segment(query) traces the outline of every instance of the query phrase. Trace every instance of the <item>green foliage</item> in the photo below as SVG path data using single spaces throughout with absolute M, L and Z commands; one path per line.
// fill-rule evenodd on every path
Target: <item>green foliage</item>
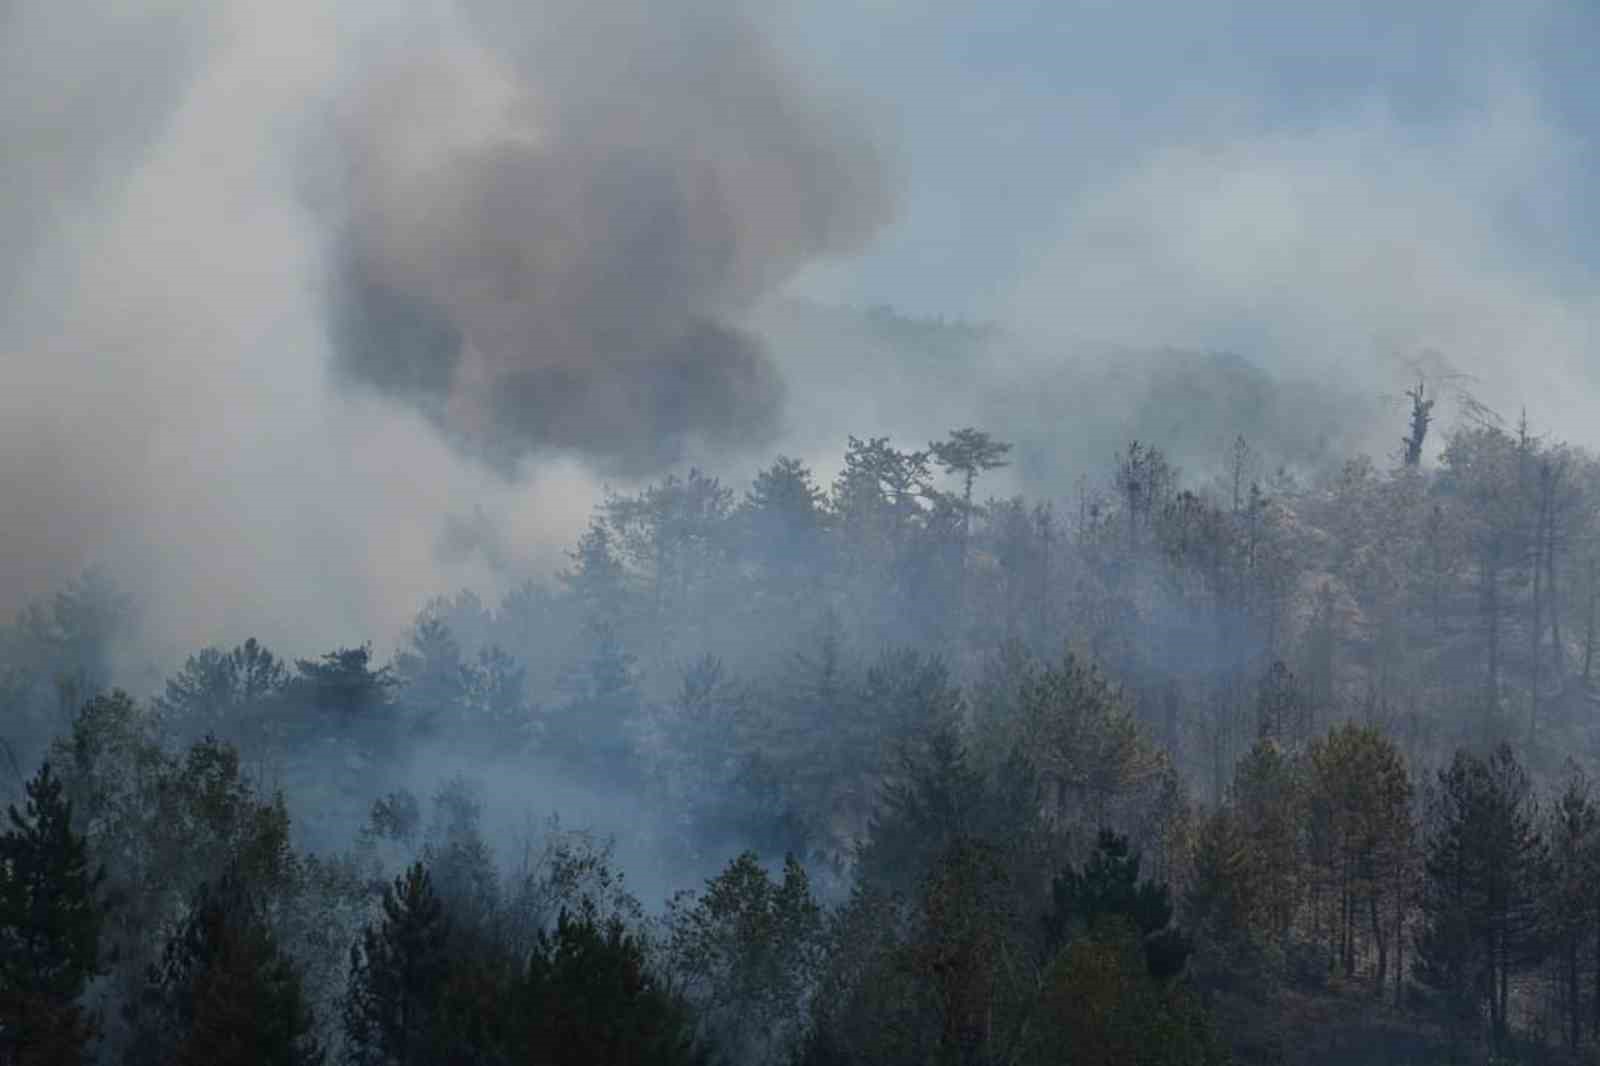
M 477 831 L 477 801 L 459 780 L 440 792 L 418 861 L 382 890 L 380 917 L 365 928 L 350 949 L 343 1012 L 343 1060 L 354 1065 L 448 1062 L 567 1062 L 571 1050 L 621 1055 L 620 1062 L 640 1061 L 634 1055 L 659 1051 L 672 1061 L 674 1039 L 692 1037 L 696 1020 L 679 998 L 669 994 L 647 962 L 642 910 L 611 867 L 609 850 L 551 824 L 544 853 L 502 884 Z M 608 997 L 597 1008 L 585 1000 L 590 994 Z
M 314 1034 L 314 1019 L 304 994 L 299 970 L 281 949 L 260 904 L 236 871 L 230 871 L 216 886 L 201 885 L 184 921 L 167 943 L 161 963 L 151 967 L 143 994 L 130 1011 L 135 1036 L 127 1055 L 130 1066 L 159 1063 L 177 1066 L 320 1066 L 325 1056 Z
M 76 1063 L 91 1032 L 79 1002 L 87 982 L 100 971 L 101 914 L 96 894 L 101 878 L 91 870 L 85 838 L 72 825 L 72 806 L 47 761 L 27 784 L 25 809 L 8 808 L 9 826 L 0 838 L 0 1062 Z
M 477 791 L 466 778 L 458 776 L 445 783 L 433 798 L 433 815 L 421 859 L 428 870 L 435 890 L 447 908 L 458 931 L 469 928 L 484 932 L 492 920 L 499 898 L 499 880 L 493 856 L 481 833 L 482 801 Z
M 1450 1017 L 1458 1023 L 1486 1006 L 1496 1044 L 1502 1046 L 1508 1035 L 1511 978 L 1541 961 L 1545 948 L 1538 904 L 1547 868 L 1547 848 L 1540 834 L 1536 800 L 1527 774 L 1507 745 L 1501 744 L 1485 759 L 1463 751 L 1439 774 L 1437 788 L 1431 798 L 1427 830 L 1422 932 L 1418 939 L 1418 978 L 1443 995 Z
M 622 561 L 619 557 L 611 528 L 601 517 L 595 517 L 579 540 L 575 550 L 568 553 L 573 565 L 559 574 L 560 581 L 578 608 L 580 622 L 585 625 L 604 623 L 615 625 L 622 620 L 628 588 L 628 578 Z
M 970 507 L 973 484 L 979 474 L 1009 465 L 1004 457 L 1011 452 L 1013 445 L 995 440 L 990 434 L 971 427 L 951 431 L 946 440 L 930 444 L 929 451 L 936 462 L 949 473 L 960 475 L 963 479 L 965 503 Z
M 435 616 L 423 615 L 412 629 L 407 646 L 395 656 L 393 671 L 401 702 L 411 715 L 415 727 L 427 736 L 459 730 L 471 680 L 461 647 L 445 622 Z
M 769 593 L 791 600 L 806 591 L 803 586 L 808 576 L 818 574 L 826 562 L 827 533 L 831 518 L 826 508 L 826 495 L 814 482 L 812 472 L 798 460 L 781 456 L 768 468 L 757 473 L 738 514 L 747 554 L 757 560 L 772 583 Z
M 812 1007 L 813 1027 L 798 1061 L 809 1064 L 1038 1062 L 1072 1061 L 1210 1063 L 1225 1059 L 1208 1014 L 1177 972 L 1190 947 L 1171 927 L 1166 888 L 1138 879 L 1137 861 L 1120 838 L 1108 836 L 1097 861 L 1057 882 L 1059 908 L 1043 923 L 1030 879 L 1018 879 L 1002 848 L 968 836 L 954 839 L 937 859 L 911 900 L 861 888 L 832 919 L 826 964 Z M 1046 953 L 1040 927 L 1062 930 L 1074 925 L 1070 943 Z
M 296 673 L 290 692 L 303 704 L 333 716 L 334 720 L 346 726 L 374 723 L 390 707 L 392 690 L 398 682 L 388 667 L 371 669 L 371 646 L 364 645 L 353 648 L 340 648 L 313 659 L 295 660 Z
M 637 776 L 638 766 L 634 736 L 643 704 L 637 685 L 636 658 L 624 645 L 618 627 L 607 621 L 590 623 L 586 657 L 565 680 L 570 699 L 547 710 L 542 717 L 540 735 L 535 750 L 541 757 L 564 768 L 573 777 L 593 781 Z
M 826 963 L 810 1008 L 810 1026 L 797 1061 L 808 1066 L 865 1063 L 925 1063 L 933 1056 L 938 1034 L 937 1019 L 926 988 L 912 977 L 905 948 L 915 927 L 913 907 L 907 902 L 867 888 L 856 887 L 847 903 L 833 911 L 827 919 L 824 937 Z
M 110 678 L 113 643 L 127 633 L 136 616 L 136 604 L 106 570 L 91 567 L 56 594 L 48 605 L 36 602 L 27 606 L 18 619 L 17 630 L 38 672 L 46 678 L 66 682 L 76 696 L 93 694 L 106 686 Z
M 1184 899 L 1185 921 L 1195 930 L 1201 946 L 1200 958 L 1210 980 L 1239 973 L 1254 948 L 1264 885 L 1256 879 L 1250 843 L 1233 812 L 1225 808 L 1212 811 L 1201 824 L 1194 855 L 1191 881 Z
M 1052 909 L 1044 916 L 1046 954 L 1051 956 L 1076 937 L 1099 934 L 1103 927 L 1113 923 L 1129 923 L 1143 945 L 1150 976 L 1165 979 L 1180 973 L 1192 949 L 1186 938 L 1170 927 L 1174 913 L 1167 885 L 1140 879 L 1140 855 L 1130 849 L 1127 839 L 1107 829 L 1098 834 L 1096 848 L 1081 872 L 1070 866 L 1052 882 Z
M 1359 941 L 1367 938 L 1376 946 L 1379 962 L 1374 978 L 1380 990 L 1386 978 L 1397 911 L 1405 906 L 1403 881 L 1397 879 L 1412 845 L 1411 815 L 1412 787 L 1404 761 L 1395 745 L 1374 728 L 1347 724 L 1333 730 L 1313 744 L 1308 753 L 1307 807 L 1309 855 L 1315 900 L 1331 907 L 1330 940 L 1346 975 L 1354 975 Z
M 1595 941 L 1597 926 L 1593 887 L 1600 872 L 1600 809 L 1595 803 L 1588 777 L 1575 765 L 1569 765 L 1564 786 L 1549 811 L 1546 834 L 1550 847 L 1550 885 L 1541 903 L 1543 922 L 1559 960 L 1558 980 L 1562 988 L 1568 1052 L 1576 1052 L 1581 1044 L 1584 1019 L 1583 1004 L 1584 948 Z
M 350 950 L 349 982 L 344 1012 L 345 1060 L 353 1066 L 410 1066 L 433 1062 L 443 1034 L 439 1022 L 444 990 L 451 973 L 450 925 L 426 866 L 418 862 L 384 889 L 381 921 L 369 926 Z
M 102 933 L 110 972 L 103 990 L 112 1006 L 106 1013 L 111 1027 L 121 1023 L 119 1005 L 141 996 L 150 965 L 159 964 L 163 934 L 185 920 L 201 886 L 232 876 L 244 883 L 281 950 L 294 959 L 308 988 L 319 998 L 330 991 L 362 898 L 359 880 L 345 862 L 307 859 L 292 850 L 290 817 L 282 796 L 261 797 L 232 746 L 208 736 L 176 755 L 161 748 L 152 716 L 123 694 L 94 698 L 81 709 L 71 735 L 56 747 L 66 789 L 73 798 L 73 816 L 87 838 L 89 850 L 105 867 L 106 920 Z M 128 1042 L 114 1027 L 107 1038 L 113 1046 Z
M 650 971 L 641 941 L 618 920 L 604 920 L 592 904 L 559 915 L 554 933 L 540 935 L 516 994 L 518 1060 L 548 1066 L 628 1066 L 646 1063 L 674 1066 L 706 1062 L 708 1055 L 696 1044 L 694 1018 L 685 1005 Z
M 962 837 L 950 842 L 922 885 L 918 927 L 907 947 L 903 962 L 934 1004 L 938 1019 L 938 1058 L 952 1062 L 972 1062 L 994 1039 L 994 1015 L 1008 1016 L 1013 1005 L 1008 1001 L 1026 949 L 1021 920 L 1021 900 L 1000 848 L 985 840 Z
M 1129 801 L 1139 796 L 1159 780 L 1166 761 L 1118 693 L 1099 670 L 1069 655 L 1059 665 L 1025 674 L 1017 702 L 1016 747 L 1030 760 L 1044 785 L 1056 818 L 1064 822 L 1088 820 L 1094 829 L 1110 823 Z
M 164 694 L 154 702 L 154 708 L 164 727 L 189 741 L 209 733 L 240 730 L 245 716 L 265 710 L 286 691 L 290 680 L 288 669 L 273 653 L 252 638 L 230 651 L 208 647 L 189 657 L 178 674 L 166 682 Z
M 1531 783 L 1589 744 L 1600 624 L 1600 556 L 1594 552 L 1600 465 L 1589 455 L 1486 424 L 1453 433 L 1436 470 L 1416 448 L 1391 470 L 1364 459 L 1318 477 L 1268 473 L 1241 436 L 1214 482 L 1186 481 L 1161 449 L 1137 443 L 1064 506 L 974 500 L 977 481 L 1010 458 L 1009 446 L 974 428 L 911 452 L 883 437 L 853 438 L 828 494 L 799 460 L 780 459 L 757 476 L 743 500 L 699 470 L 606 500 L 553 586 L 523 585 L 493 612 L 468 595 L 429 604 L 388 672 L 351 647 L 286 666 L 254 642 L 196 652 L 148 708 L 116 693 L 92 698 L 128 608 L 109 586 L 86 580 L 0 633 L 0 697 L 9 759 L 42 719 L 41 699 L 80 713 L 52 758 L 88 854 L 107 868 L 98 1001 L 115 1008 L 194 909 L 195 893 L 233 869 L 249 886 L 259 923 L 317 1005 L 336 1003 L 338 978 L 365 1004 L 391 945 L 358 938 L 353 975 L 345 973 L 353 929 L 396 868 L 423 863 L 437 910 L 436 973 L 412 1060 L 506 1061 L 559 1038 L 521 1026 L 534 956 L 568 1037 L 603 1055 L 611 1045 L 557 957 L 595 958 L 625 1019 L 628 989 L 683 983 L 672 1009 L 747 1058 L 772 1059 L 797 1042 L 812 1062 L 1032 1061 L 1029 1055 L 1204 1062 L 1206 1026 L 1190 992 L 1211 996 L 1244 1052 L 1312 1045 L 1339 1008 L 1421 1031 L 1415 980 L 1464 1035 L 1483 1014 L 1502 1054 L 1543 1026 L 1579 1055 L 1599 1005 L 1594 808 L 1577 778 L 1541 818 Z M 388 760 L 351 757 L 351 733 L 395 741 L 407 723 L 507 769 L 568 779 L 662 815 L 640 834 L 687 867 L 751 848 L 679 908 L 660 943 L 598 846 L 555 831 L 520 857 L 491 852 L 481 794 L 457 779 L 424 804 L 396 788 Z M 329 826 L 351 814 L 320 784 L 335 749 L 364 801 L 385 791 L 353 859 L 311 859 L 290 848 L 289 807 L 302 803 Z M 1528 771 L 1504 754 L 1451 767 L 1429 794 L 1425 847 L 1416 839 L 1408 765 L 1432 765 L 1461 739 L 1481 747 L 1515 732 Z M 779 878 L 756 859 L 792 851 L 812 863 L 821 898 L 852 893 L 825 912 L 796 861 Z M 282 802 L 260 789 L 270 738 L 275 771 L 296 760 Z M 1063 874 L 1063 859 L 1103 826 L 1115 833 Z M 1196 954 L 1173 930 L 1164 884 L 1173 885 Z M 109 1055 L 126 1045 L 107 1009 Z M 1211 810 L 1191 821 L 1191 782 Z M 342 747 L 314 745 L 338 722 Z
M 1306 891 L 1302 835 L 1306 820 L 1306 786 L 1300 765 L 1272 740 L 1258 740 L 1236 766 L 1231 790 L 1232 812 L 1248 849 L 1248 870 L 1244 875 L 1259 900 L 1260 914 L 1251 916 L 1252 921 L 1259 919 L 1266 934 L 1280 942 L 1289 936 Z
M 897 772 L 887 780 L 870 824 L 868 839 L 858 852 L 856 874 L 861 885 L 910 896 L 951 846 L 964 839 L 987 841 L 1000 849 L 1013 867 L 1032 859 L 1040 837 L 1037 780 L 1027 762 L 1019 757 L 1001 766 L 991 780 L 972 766 L 957 725 L 947 717 L 926 728 L 921 740 L 903 752 Z
M 1086 1066 L 1121 1066 L 1128 1063 L 1155 1066 L 1217 1066 L 1228 1061 L 1226 1050 L 1206 1011 L 1184 983 L 1156 981 L 1148 975 L 1137 941 L 1130 935 L 1117 936 L 1109 928 L 1099 936 L 1075 941 L 1058 956 L 1045 975 L 1033 1030 L 1028 1033 L 1018 1062 L 1042 1064 L 1063 1061 Z
M 728 680 L 722 659 L 709 654 L 692 661 L 682 670 L 680 687 L 670 709 L 671 716 L 667 742 L 679 764 L 671 768 L 678 778 L 667 787 L 686 786 L 679 794 L 691 790 L 694 794 L 682 796 L 690 807 L 716 800 L 729 786 L 739 758 L 737 731 L 743 701 Z
M 698 897 L 686 894 L 675 898 L 669 908 L 667 955 L 672 973 L 676 975 L 721 1048 L 741 1062 L 767 1061 L 796 1045 L 804 1024 L 804 1010 L 819 973 L 823 911 L 812 895 L 806 870 L 790 855 L 785 861 L 782 880 L 775 883 L 753 853 L 745 852 L 730 863 Z

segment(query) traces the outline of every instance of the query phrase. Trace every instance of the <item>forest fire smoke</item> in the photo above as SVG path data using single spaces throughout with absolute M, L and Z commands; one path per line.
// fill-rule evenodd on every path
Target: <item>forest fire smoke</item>
M 776 429 L 784 382 L 759 339 L 738 326 L 738 315 L 811 259 L 856 248 L 887 216 L 889 203 L 877 154 L 864 134 L 827 111 L 783 65 L 751 22 L 725 13 L 669 19 L 632 2 L 602 5 L 558 4 L 538 23 L 504 5 L 473 4 L 469 42 L 410 53 L 374 72 L 343 106 L 339 137 L 345 183 L 331 304 L 337 366 L 343 378 L 413 403 L 470 453 L 503 466 L 545 449 L 572 451 L 609 470 L 638 474 L 675 459 L 688 439 L 725 447 L 768 442 Z

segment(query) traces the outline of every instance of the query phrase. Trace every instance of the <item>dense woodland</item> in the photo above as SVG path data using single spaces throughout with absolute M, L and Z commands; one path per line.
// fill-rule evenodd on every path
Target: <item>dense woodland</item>
M 1475 409 L 1443 428 L 1420 384 L 1397 452 L 1327 470 L 1269 470 L 1241 436 L 1221 478 L 1189 479 L 1158 449 L 1134 442 L 1068 500 L 989 499 L 985 479 L 1014 458 L 1003 433 L 963 429 L 922 448 L 850 437 L 833 483 L 782 457 L 739 491 L 698 470 L 606 499 L 552 582 L 523 584 L 492 606 L 468 592 L 427 604 L 391 662 L 361 644 L 288 660 L 256 642 L 198 650 L 153 694 L 117 690 L 114 651 L 137 630 L 137 608 L 97 571 L 23 614 L 0 638 L 5 777 L 16 799 L 0 840 L 0 1063 L 596 1063 L 971 1064 L 1582 1062 L 1600 1056 L 1600 788 L 1593 784 L 1600 606 L 1600 459 Z M 562 798 L 608 806 L 617 835 L 571 820 Z

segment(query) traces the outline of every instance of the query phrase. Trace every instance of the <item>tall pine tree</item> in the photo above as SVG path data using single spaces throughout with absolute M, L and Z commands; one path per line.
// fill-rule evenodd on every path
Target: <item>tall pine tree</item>
M 203 884 L 197 892 L 188 915 L 167 944 L 160 964 L 151 968 L 143 996 L 130 1012 L 135 1040 L 128 1057 L 129 1065 L 162 1063 L 174 1066 L 320 1066 L 325 1055 L 314 1035 L 314 1019 L 303 991 L 300 971 L 280 947 L 259 904 L 236 871 L 229 871 L 215 885 Z
M 450 974 L 449 925 L 442 903 L 435 891 L 426 865 L 417 862 L 383 892 L 383 919 L 365 930 L 359 942 L 353 946 L 344 1021 L 347 1061 L 355 1066 L 404 1065 L 431 1062 L 442 998 Z
M 0 1063 L 70 1064 L 78 1062 L 92 1030 L 78 1003 L 87 981 L 97 973 L 101 917 L 94 898 L 102 875 L 91 871 L 85 838 L 72 829 L 72 806 L 47 761 L 26 785 L 25 810 L 9 807 L 10 828 L 0 838 Z
M 1500 1047 L 1507 1038 L 1511 979 L 1540 962 L 1544 946 L 1538 903 L 1546 875 L 1547 857 L 1530 780 L 1507 744 L 1501 744 L 1485 759 L 1459 751 L 1449 768 L 1441 771 L 1431 807 L 1426 848 L 1422 932 L 1418 939 L 1418 975 L 1423 982 L 1444 994 L 1458 1023 L 1487 1005 L 1494 1041 Z

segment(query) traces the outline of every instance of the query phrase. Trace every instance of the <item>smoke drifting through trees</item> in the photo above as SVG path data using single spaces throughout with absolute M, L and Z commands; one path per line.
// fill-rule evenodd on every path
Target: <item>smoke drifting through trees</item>
M 324 1044 L 354 1058 L 528 1060 L 553 1045 L 587 1066 L 619 1028 L 687 1060 L 701 1038 L 748 1062 L 1058 1061 L 1213 1062 L 1220 1051 L 1195 986 L 1214 994 L 1224 1037 L 1251 1061 L 1326 1046 L 1325 1006 L 1370 1038 L 1373 1002 L 1423 1051 L 1434 1031 L 1501 1051 L 1592 1052 L 1600 1009 L 1600 835 L 1580 760 L 1591 767 L 1600 621 L 1600 462 L 1588 452 L 1428 408 L 1440 378 L 1374 436 L 1358 372 L 1337 389 L 1282 378 L 1298 339 L 1322 331 L 1329 349 L 1472 333 L 1471 303 L 1500 319 L 1466 365 L 1544 335 L 1564 358 L 1587 320 L 1477 269 L 1456 277 L 1459 229 L 1479 268 L 1504 246 L 1469 224 L 1488 201 L 1465 195 L 1411 235 L 1431 288 L 1371 235 L 1413 214 L 1403 206 L 1330 243 L 1341 213 L 1280 205 L 1276 236 L 1242 158 L 1178 155 L 1103 204 L 1094 238 L 1038 282 L 1051 311 L 1089 306 L 1140 341 L 1246 335 L 1284 305 L 1299 327 L 1260 330 L 1273 372 L 1221 355 L 999 360 L 1004 330 L 839 312 L 864 345 L 787 338 L 768 355 L 749 324 L 796 306 L 771 299 L 799 269 L 868 238 L 889 211 L 879 152 L 764 42 L 759 20 L 720 5 L 462 3 L 400 13 L 298 1 L 183 5 L 78 36 L 35 0 L 0 21 L 0 129 L 22 144 L 59 119 L 64 151 L 19 154 L 22 195 L 0 204 L 10 261 L 0 265 L 0 601 L 43 597 L 0 632 L 0 779 L 16 793 L 47 752 L 63 786 L 41 770 L 0 842 L 0 1061 L 26 1011 L 66 1059 L 101 1024 L 100 1054 L 214 1063 L 232 1017 L 251 1016 L 285 1061 L 314 1061 Z M 1315 140 L 1267 170 L 1304 195 L 1344 147 Z M 530 820 L 550 812 L 623 835 L 614 849 Z M 420 945 L 425 979 L 396 996 L 394 951 Z M 1311 280 L 1265 289 L 1259 272 L 1298 258 Z M 1539 156 L 1492 135 L 1479 148 L 1537 171 Z M 155 631 L 173 668 L 128 669 Z M 1369 202 L 1365 170 L 1334 183 L 1338 203 Z M 417 605 L 487 571 L 497 596 L 458 595 Z M 97 81 L 81 71 L 145 61 L 163 68 Z M 1221 185 L 1223 211 L 1193 212 L 1193 189 Z M 1422 203 L 1440 198 L 1427 166 L 1405 182 Z M 721 868 L 703 895 L 654 906 Z M 37 949 L 35 973 L 13 967 L 18 941 Z M 1328 260 L 1263 253 L 1335 245 Z M 84 86 L 58 116 L 56 82 Z M 1444 154 L 1453 178 L 1480 156 Z M 1549 779 L 1569 779 L 1554 821 Z M 97 556 L 114 566 L 58 582 Z
M 1013 1046 L 1042 1066 L 1067 1042 L 1093 1061 L 1216 1063 L 1225 1041 L 1242 1061 L 1350 1062 L 1330 1038 L 1422 1056 L 1450 1047 L 1592 1050 L 1600 928 L 1592 885 L 1600 848 L 1589 788 L 1599 459 L 1586 451 L 1471 422 L 1446 428 L 1439 462 L 1355 459 L 1312 481 L 1255 478 L 1249 443 L 1238 440 L 1231 479 L 1199 487 L 1157 448 L 1131 443 L 1071 508 L 984 492 L 1003 473 L 1007 442 L 971 427 L 908 451 L 884 436 L 848 439 L 839 476 L 824 489 L 803 462 L 780 457 L 739 493 L 699 470 L 605 498 L 554 580 L 519 587 L 492 608 L 468 593 L 427 603 L 388 664 L 361 645 L 285 662 L 257 643 L 198 650 L 153 700 L 94 695 L 129 604 L 93 575 L 0 633 L 13 789 L 48 747 L 74 811 L 52 845 L 68 885 L 83 853 L 108 867 L 103 1002 L 130 1007 L 107 1017 L 106 1054 L 143 1047 L 146 1027 L 205 1045 L 214 1021 L 175 1012 L 200 970 L 226 977 L 226 1003 L 257 1000 L 285 1047 L 445 1046 L 478 1050 L 609 1039 L 635 1009 L 680 1051 L 703 1039 L 742 1062 L 920 1062 L 962 1048 L 982 1062 Z M 78 1041 L 76 976 L 31 1010 Z M 17 904 L 0 921 L 64 958 L 71 947 Z M 511 1024 L 522 995 L 565 1004 L 547 1032 Z M 620 833 L 613 847 L 533 820 L 553 810 Z M 594 967 L 616 975 L 616 988 L 567 987 Z M 5 846 L 26 855 L 37 814 L 27 814 Z M 40 892 L 0 870 L 0 896 Z M 701 895 L 668 895 L 720 870 Z M 398 996 L 419 1028 L 393 1027 Z M 433 975 L 402 990 L 395 973 Z

